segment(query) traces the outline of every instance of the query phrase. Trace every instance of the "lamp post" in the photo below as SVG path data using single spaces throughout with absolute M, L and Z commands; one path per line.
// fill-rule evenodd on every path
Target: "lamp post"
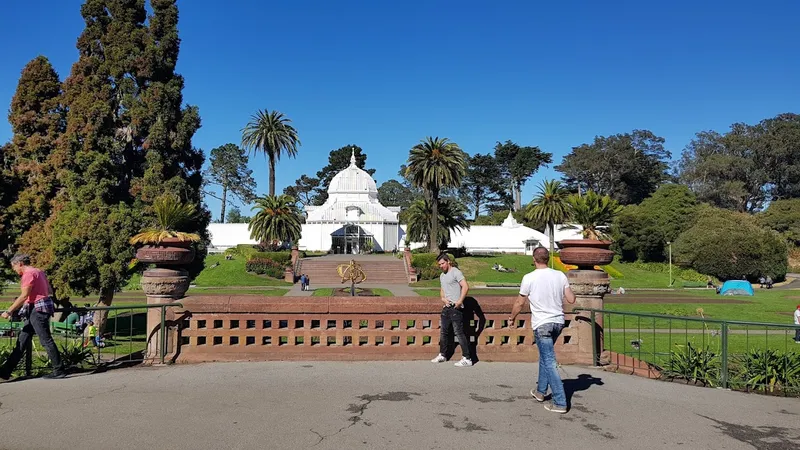
M 672 268 L 672 258 L 671 241 L 667 241 L 667 242 L 669 249 L 669 287 L 673 287 Z

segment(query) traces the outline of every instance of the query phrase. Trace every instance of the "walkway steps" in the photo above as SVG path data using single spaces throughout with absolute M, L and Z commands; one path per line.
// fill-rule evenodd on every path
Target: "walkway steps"
M 392 258 L 380 259 L 372 258 L 360 260 L 356 255 L 353 259 L 359 263 L 366 274 L 367 278 L 366 282 L 372 284 L 378 283 L 395 284 L 407 284 L 407 280 L 403 260 Z M 321 257 L 307 258 L 301 260 L 298 275 L 305 274 L 309 275 L 311 287 L 327 284 L 341 284 L 341 279 L 337 271 L 337 266 L 349 263 L 346 261 Z

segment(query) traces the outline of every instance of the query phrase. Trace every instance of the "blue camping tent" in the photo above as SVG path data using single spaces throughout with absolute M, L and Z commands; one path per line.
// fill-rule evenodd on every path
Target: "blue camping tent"
M 724 282 L 720 290 L 720 294 L 725 295 L 744 295 L 753 296 L 754 292 L 751 284 L 744 280 L 730 280 Z

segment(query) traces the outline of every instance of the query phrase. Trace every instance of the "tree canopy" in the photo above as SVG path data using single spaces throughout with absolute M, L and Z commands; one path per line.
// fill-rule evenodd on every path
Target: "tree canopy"
M 225 211 L 229 200 L 229 194 L 236 198 L 243 203 L 249 203 L 255 196 L 256 183 L 252 175 L 252 170 L 248 169 L 248 157 L 245 150 L 234 144 L 230 143 L 212 149 L 210 153 L 210 167 L 205 174 L 205 179 L 207 184 L 219 186 L 223 193 L 218 197 L 212 193 L 208 193 L 221 201 L 220 221 L 224 221 L 226 217 Z
M 468 158 L 468 163 L 464 178 L 458 192 L 472 209 L 475 220 L 479 217 L 482 211 L 487 211 L 494 206 L 509 206 L 512 201 L 508 188 L 508 184 L 503 177 L 502 168 L 497 159 L 490 154 L 483 155 L 477 154 Z
M 800 197 L 800 116 L 793 114 L 782 114 L 773 118 L 764 120 L 755 125 L 735 122 L 725 134 L 709 131 L 699 132 L 683 151 L 677 170 L 677 174 L 681 182 L 689 186 L 696 194 L 700 200 L 722 208 L 743 212 L 755 212 L 761 210 L 769 201 L 789 198 Z
M 292 197 L 285 195 L 260 197 L 255 200 L 255 204 L 252 209 L 256 214 L 249 223 L 248 228 L 251 232 L 251 238 L 274 248 L 289 242 L 294 243 L 298 242 L 301 236 L 301 216 Z
M 522 205 L 521 196 L 521 189 L 525 182 L 542 167 L 552 162 L 552 154 L 541 151 L 540 147 L 522 146 L 508 140 L 504 143 L 497 142 L 495 149 L 495 159 L 499 167 L 502 177 L 506 182 L 512 204 L 507 205 L 516 211 L 520 210 Z
M 637 204 L 654 192 L 658 186 L 670 178 L 667 169 L 671 153 L 664 148 L 664 139 L 647 130 L 635 130 L 630 133 L 618 134 L 607 137 L 597 136 L 591 144 L 583 144 L 574 148 L 555 169 L 562 173 L 568 189 L 573 192 L 591 190 L 602 195 L 608 195 L 621 204 Z
M 800 198 L 781 200 L 772 201 L 767 209 L 756 216 L 758 222 L 763 226 L 779 233 L 790 243 L 795 246 L 800 246 Z
M 303 207 L 314 204 L 315 199 L 317 195 L 317 190 L 320 185 L 320 180 L 317 178 L 311 178 L 304 174 L 299 179 L 295 180 L 295 185 L 285 187 L 283 193 L 292 197 Z
M 242 146 L 258 153 L 262 153 L 268 161 L 269 173 L 269 196 L 275 196 L 275 171 L 276 164 L 284 153 L 291 158 L 296 157 L 300 143 L 297 131 L 291 124 L 291 120 L 279 111 L 272 111 L 266 109 L 257 111 L 251 118 L 249 122 L 242 130 Z
M 392 179 L 381 184 L 378 188 L 378 199 L 381 204 L 385 206 L 397 206 L 405 209 L 409 207 L 415 198 L 414 193 L 409 189 L 396 180 Z

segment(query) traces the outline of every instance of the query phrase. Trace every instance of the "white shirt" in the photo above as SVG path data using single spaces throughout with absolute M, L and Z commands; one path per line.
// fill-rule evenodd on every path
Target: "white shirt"
M 520 295 L 527 296 L 530 304 L 532 330 L 544 324 L 551 323 L 564 324 L 563 302 L 565 290 L 569 285 L 567 278 L 562 272 L 548 268 L 536 270 L 525 275 L 522 280 L 520 290 Z
M 800 309 L 796 309 L 794 313 L 794 322 L 795 324 L 800 325 Z

